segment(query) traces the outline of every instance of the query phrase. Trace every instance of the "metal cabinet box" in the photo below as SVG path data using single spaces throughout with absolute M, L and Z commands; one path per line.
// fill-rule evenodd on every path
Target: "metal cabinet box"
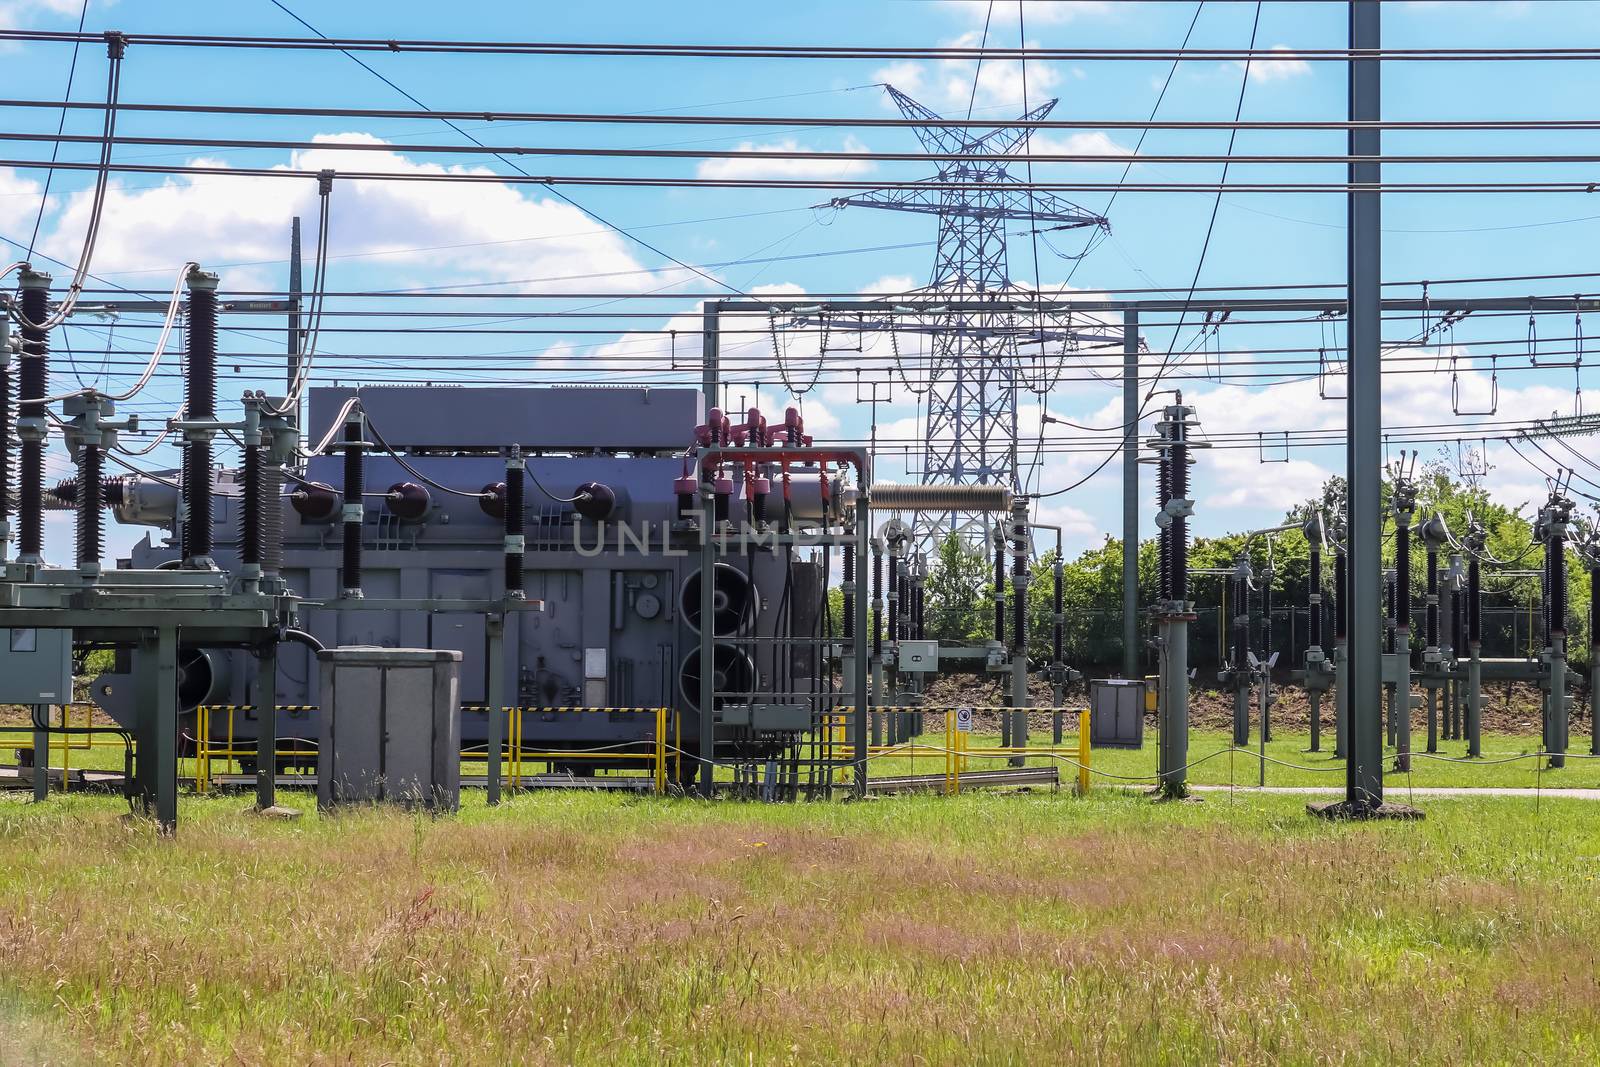
M 923 640 L 902 640 L 897 643 L 896 669 L 905 672 L 934 672 L 938 670 L 939 660 L 939 645 L 937 641 Z
M 322 700 L 322 723 L 317 765 L 319 809 L 332 809 L 342 804 L 387 802 L 421 806 L 436 811 L 455 811 L 460 805 L 460 652 L 447 650 L 346 647 L 318 651 Z
M 748 727 L 757 732 L 806 732 L 814 727 L 814 719 L 810 707 L 804 704 L 756 703 L 757 704 L 726 705 L 718 710 L 718 718 L 723 725 Z
M 0 630 L 0 704 L 45 705 L 70 703 L 73 697 L 71 664 L 72 630 L 62 629 L 13 628 Z
M 1141 748 L 1143 740 L 1146 682 L 1142 679 L 1095 679 L 1090 682 L 1090 724 L 1092 746 L 1098 748 Z

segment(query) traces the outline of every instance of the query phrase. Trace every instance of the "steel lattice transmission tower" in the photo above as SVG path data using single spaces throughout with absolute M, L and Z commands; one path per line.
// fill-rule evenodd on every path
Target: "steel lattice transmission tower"
M 1025 480 L 1018 453 L 1019 336 L 1046 339 L 1038 319 L 1010 312 L 937 311 L 940 301 L 997 299 L 1019 295 L 1008 270 L 1007 225 L 1015 220 L 1052 229 L 1109 228 L 1106 219 L 1048 192 L 1034 190 L 1008 173 L 1006 161 L 979 157 L 1013 156 L 1027 148 L 1033 130 L 1012 125 L 986 130 L 963 125 L 940 125 L 948 121 L 892 86 L 884 86 L 905 117 L 927 123 L 914 128 L 926 152 L 943 158 L 934 177 L 910 185 L 834 199 L 834 206 L 856 206 L 938 215 L 938 249 L 929 285 L 916 295 L 937 298 L 921 325 L 931 336 L 922 482 L 945 484 L 1005 484 L 1020 492 Z M 981 528 L 973 516 L 949 512 L 920 517 L 917 533 L 923 543 L 947 531 L 981 536 Z M 1055 108 L 1054 98 L 1022 115 L 1021 122 L 1040 121 Z M 952 184 L 985 186 L 982 190 L 942 188 Z M 1055 328 L 1049 337 L 1071 336 Z

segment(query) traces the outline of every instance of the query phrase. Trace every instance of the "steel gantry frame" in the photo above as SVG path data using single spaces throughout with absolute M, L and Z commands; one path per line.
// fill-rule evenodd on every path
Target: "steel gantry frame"
M 1186 310 L 1191 313 L 1264 312 L 1351 316 L 1347 412 L 1347 466 L 1352 512 L 1347 518 L 1348 650 L 1342 673 L 1349 679 L 1344 748 L 1350 754 L 1346 802 L 1355 802 L 1354 814 L 1399 810 L 1383 803 L 1382 635 L 1381 498 L 1382 471 L 1381 360 L 1385 345 L 1381 336 L 1382 315 L 1393 312 L 1449 314 L 1516 311 L 1600 312 L 1600 299 L 1559 296 L 1426 297 L 1381 298 L 1376 257 L 1365 254 L 1350 299 L 1264 298 L 1214 298 L 1104 299 L 1010 298 L 947 302 L 951 312 L 983 312 L 1025 320 L 1030 316 L 1093 313 L 1122 316 L 1124 336 L 1123 398 L 1126 424 L 1112 431 L 1125 451 L 1122 481 L 1125 673 L 1138 677 L 1142 655 L 1138 601 L 1139 491 L 1138 424 L 1144 416 L 1142 394 L 1160 387 L 1161 373 L 1142 376 L 1139 334 L 1141 315 Z M 703 303 L 702 386 L 708 407 L 721 402 L 720 329 L 726 317 L 787 314 L 810 318 L 848 314 L 858 329 L 863 316 L 880 318 L 888 330 L 895 316 L 909 312 L 901 300 L 726 299 Z M 1358 537 L 1356 524 L 1366 523 L 1366 538 Z

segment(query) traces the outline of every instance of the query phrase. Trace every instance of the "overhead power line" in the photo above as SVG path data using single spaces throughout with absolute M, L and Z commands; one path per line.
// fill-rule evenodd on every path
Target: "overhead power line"
M 118 103 L 118 110 L 128 112 L 277 117 L 284 116 L 478 122 L 513 124 L 540 124 L 762 126 L 841 128 L 925 128 L 936 125 L 954 128 L 1058 130 L 1160 130 L 1183 131 L 1233 129 L 1277 131 L 1375 129 L 1390 131 L 1576 131 L 1600 129 L 1600 119 L 1398 119 L 1373 122 L 1330 119 L 1268 120 L 1089 119 L 951 119 L 943 122 L 898 116 L 864 117 L 719 115 L 639 113 L 528 112 L 511 109 L 433 110 L 354 107 L 178 103 Z M 105 106 L 101 102 L 0 98 L 0 108 L 98 110 Z
M 1479 153 L 1385 154 L 1377 157 L 1332 153 L 1229 155 L 1210 153 L 1178 153 L 1132 156 L 1128 153 L 1098 152 L 941 153 L 785 148 L 731 149 L 489 144 L 475 140 L 471 145 L 403 142 L 184 137 L 120 134 L 111 144 L 231 150 L 238 149 L 297 151 L 366 152 L 467 155 L 649 159 L 704 159 L 869 162 L 1008 162 L 1082 164 L 1139 164 L 1338 165 L 1366 162 L 1419 165 L 1470 164 L 1600 164 L 1600 153 L 1536 153 L 1502 154 Z M 100 135 L 0 131 L 0 141 L 104 145 Z M 1031 178 L 1019 184 L 1019 188 L 1039 188 Z M 1235 134 L 1240 127 L 1228 127 Z
M 533 175 L 522 172 L 515 175 L 428 171 L 399 172 L 338 170 L 337 176 L 344 181 L 536 185 L 546 187 L 559 197 L 558 186 L 589 187 L 836 190 L 918 189 L 933 192 L 978 192 L 992 188 L 981 182 L 928 180 L 916 182 L 862 181 L 839 179 L 789 179 L 607 176 L 603 175 Z M 1039 192 L 1083 192 L 1108 191 L 1166 193 L 1327 193 L 1347 194 L 1352 191 L 1407 193 L 1589 193 L 1600 191 L 1600 182 L 1572 181 L 1401 182 L 1361 183 L 1335 182 L 1269 182 L 1263 183 L 1171 182 L 1039 181 L 1030 187 Z M 105 169 L 120 173 L 316 179 L 324 172 L 316 170 L 118 163 L 113 161 Z M 27 159 L 0 159 L 0 167 L 31 169 L 101 170 L 101 164 L 93 162 L 49 162 Z M 1097 157 L 1094 162 L 1115 162 L 1115 157 Z M 498 155 L 494 146 L 485 146 L 485 151 Z M 729 292 L 745 295 L 729 285 Z M 707 278 L 715 284 L 724 284 L 719 279 Z
M 1127 61 L 1140 62 L 1178 59 L 1219 62 L 1242 62 L 1255 59 L 1345 63 L 1353 58 L 1398 61 L 1461 62 L 1506 61 L 1600 61 L 1600 48 L 1560 46 L 1507 48 L 1395 47 L 1372 49 L 1275 47 L 1263 49 L 1025 47 L 816 45 L 504 41 L 180 34 L 123 33 L 130 45 L 162 47 L 403 53 L 601 57 L 854 60 L 883 61 L 934 60 Z M 68 43 L 103 39 L 103 34 L 37 29 L 0 29 L 0 42 Z

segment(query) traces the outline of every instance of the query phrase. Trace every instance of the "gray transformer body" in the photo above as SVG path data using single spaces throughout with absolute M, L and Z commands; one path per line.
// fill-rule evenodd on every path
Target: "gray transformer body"
M 704 416 L 699 392 L 687 389 L 595 388 L 494 389 L 423 386 L 363 388 L 358 393 L 371 430 L 420 475 L 468 496 L 431 488 L 377 446 L 366 450 L 362 586 L 368 598 L 414 600 L 416 610 L 342 610 L 340 517 L 306 518 L 290 504 L 295 482 L 285 484 L 281 576 L 288 588 L 309 603 L 299 610 L 299 626 L 327 648 L 357 645 L 459 650 L 462 749 L 483 752 L 487 734 L 486 618 L 483 614 L 428 610 L 430 600 L 498 599 L 504 593 L 503 523 L 485 510 L 476 494 L 507 477 L 502 449 L 518 445 L 527 461 L 525 588 L 544 609 L 505 615 L 505 703 L 523 707 L 522 747 L 535 751 L 592 748 L 654 739 L 655 718 L 635 711 L 561 712 L 559 708 L 673 708 L 686 750 L 698 736 L 698 531 L 681 516 L 675 483 L 689 470 L 685 455 Z M 780 676 L 792 688 L 819 691 L 810 651 L 791 652 L 775 637 L 820 634 L 822 566 L 807 557 L 761 545 L 718 571 L 719 671 L 746 672 L 754 690 Z M 253 706 L 251 654 L 242 650 L 184 649 L 179 695 L 185 714 L 198 706 Z M 284 748 L 319 736 L 320 681 L 312 648 L 284 642 L 278 651 L 278 731 Z M 236 571 L 240 541 L 240 499 L 226 470 L 218 475 L 214 556 L 223 570 Z M 828 494 L 815 467 L 791 471 L 791 513 L 797 521 L 819 517 Z M 312 389 L 306 442 L 321 441 L 355 389 Z M 131 722 L 131 678 L 114 671 L 94 682 L 94 699 L 121 722 Z M 179 549 L 165 538 L 147 536 L 122 566 L 153 568 L 179 559 Z M 609 488 L 615 503 L 604 521 L 580 515 L 571 499 L 588 482 Z M 301 477 L 342 492 L 342 457 L 322 454 L 309 460 Z M 425 486 L 427 507 L 416 517 L 403 516 L 385 500 L 392 486 Z M 731 725 L 718 733 L 718 745 L 753 745 L 758 734 Z M 729 517 L 737 524 L 746 520 L 742 471 L 736 471 Z M 254 709 L 233 714 L 234 738 L 253 737 Z M 774 523 L 782 506 L 775 488 L 767 512 Z M 213 732 L 222 732 L 224 716 L 212 714 Z M 576 770 L 605 765 L 584 759 Z

